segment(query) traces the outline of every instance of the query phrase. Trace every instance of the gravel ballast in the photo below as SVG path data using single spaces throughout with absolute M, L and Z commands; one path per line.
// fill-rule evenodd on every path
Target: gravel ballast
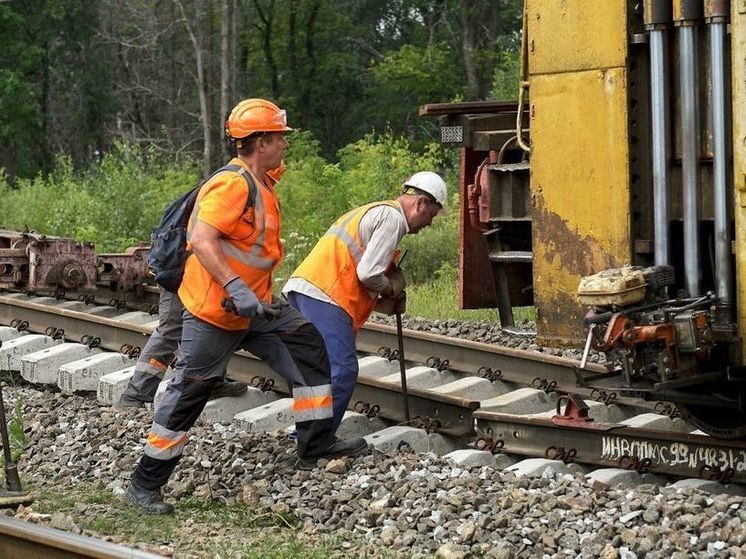
M 454 338 L 462 339 L 515 349 L 531 351 L 550 355 L 575 359 L 580 359 L 583 351 L 573 348 L 554 348 L 541 346 L 537 344 L 535 333 L 535 324 L 529 321 L 519 322 L 514 329 L 522 334 L 505 333 L 500 327 L 498 323 L 489 321 L 428 319 L 417 317 L 403 317 L 402 322 L 403 328 L 420 332 L 426 332 Z M 396 322 L 394 317 L 373 313 L 369 322 L 396 327 Z M 594 363 L 605 363 L 605 356 L 592 350 L 587 361 Z
M 284 519 L 290 530 L 311 544 L 334 539 L 339 556 L 375 556 L 406 554 L 412 557 L 588 557 L 621 558 L 746 557 L 746 510 L 742 497 L 706 494 L 694 489 L 642 485 L 632 489 L 594 487 L 581 473 L 559 473 L 549 469 L 539 478 L 522 478 L 486 466 L 464 469 L 436 456 L 402 452 L 391 455 L 372 453 L 357 458 L 322 462 L 311 472 L 296 470 L 293 443 L 281 435 L 253 435 L 223 424 L 205 425 L 197 423 L 183 459 L 164 491 L 168 499 L 194 498 L 247 507 L 258 515 L 275 515 Z M 5 389 L 8 410 L 21 397 L 27 446 L 18 468 L 23 480 L 38 493 L 94 483 L 120 496 L 144 445 L 144 438 L 152 417 L 149 410 L 119 410 L 99 405 L 92 397 L 68 396 L 21 385 Z M 225 526 L 225 531 L 207 530 L 179 513 L 180 530 L 172 542 L 150 542 L 149 549 L 178 557 L 206 557 L 211 539 L 242 536 L 241 526 Z M 48 515 L 40 514 L 32 507 L 18 510 L 17 516 L 79 533 L 102 514 L 101 505 Z

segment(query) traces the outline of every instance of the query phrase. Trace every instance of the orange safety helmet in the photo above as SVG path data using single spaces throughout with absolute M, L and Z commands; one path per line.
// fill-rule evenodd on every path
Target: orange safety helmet
M 285 132 L 293 130 L 287 124 L 286 111 L 281 109 L 271 102 L 263 99 L 254 98 L 244 100 L 234 107 L 225 123 L 225 135 L 231 139 L 241 139 L 257 132 Z
M 273 169 L 268 170 L 266 173 L 269 177 L 275 184 L 279 182 L 282 176 L 285 172 L 287 168 L 286 167 L 284 160 L 281 160 L 280 165 Z

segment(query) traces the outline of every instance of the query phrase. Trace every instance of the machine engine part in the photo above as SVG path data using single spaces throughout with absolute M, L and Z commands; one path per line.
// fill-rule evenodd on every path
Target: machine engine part
M 48 236 L 32 232 L 18 232 L 2 230 L 0 234 L 0 287 L 12 289 L 23 288 L 29 290 L 52 290 L 56 289 L 75 290 L 93 289 L 96 276 L 95 255 L 93 243 L 76 241 L 69 239 Z
M 642 271 L 638 268 L 627 267 L 605 270 L 594 275 L 581 278 L 578 289 L 578 299 L 583 305 L 604 306 L 624 306 L 639 302 L 645 298 L 646 284 Z
M 147 261 L 149 246 L 128 247 L 124 253 L 108 253 L 100 254 L 97 260 L 98 268 L 97 285 L 115 291 L 129 291 L 141 289 L 143 283 L 146 283 L 151 276 L 148 269 Z

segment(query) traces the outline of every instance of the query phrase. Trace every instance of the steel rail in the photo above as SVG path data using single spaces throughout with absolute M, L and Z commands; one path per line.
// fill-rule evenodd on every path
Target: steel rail
M 480 402 L 411 387 L 409 392 L 412 417 L 425 420 L 424 428 L 458 437 L 480 435 L 503 441 L 502 451 L 521 455 L 546 457 L 551 446 L 558 457 L 565 450 L 573 450 L 574 461 L 601 466 L 627 466 L 643 461 L 649 471 L 684 476 L 717 478 L 722 476 L 746 484 L 746 441 L 719 440 L 707 436 L 667 432 L 591 422 L 582 427 L 559 425 L 548 418 L 502 414 L 479 409 Z M 557 390 L 583 394 L 575 384 L 575 360 L 510 349 L 422 332 L 405 331 L 408 356 L 415 361 L 425 361 L 432 356 L 450 360 L 449 369 L 475 375 L 482 366 L 501 369 L 502 379 L 524 383 L 535 377 L 558 380 Z M 28 320 L 30 332 L 43 332 L 49 327 L 63 328 L 68 339 L 94 334 L 101 339 L 101 348 L 118 351 L 122 344 L 139 345 L 144 343 L 152 328 L 39 303 L 18 295 L 0 295 L 0 324 L 8 324 L 14 319 Z M 380 416 L 398 423 L 406 423 L 400 403 L 401 396 L 398 386 L 374 378 L 361 376 L 353 394 L 353 401 L 360 401 L 377 407 Z M 248 352 L 238 351 L 229 364 L 231 375 L 252 384 L 257 379 L 273 381 L 272 390 L 286 394 L 290 392 L 285 379 Z M 396 339 L 394 328 L 385 325 L 367 324 L 358 335 L 358 350 L 373 354 L 381 347 L 392 347 Z M 596 365 L 590 372 L 604 373 L 606 369 Z
M 522 350 L 500 347 L 489 344 L 404 329 L 404 333 L 407 352 L 412 361 L 426 362 L 429 357 L 438 357 L 442 360 L 448 359 L 451 370 L 478 376 L 480 368 L 489 367 L 502 373 L 502 380 L 528 384 L 536 377 L 556 380 L 558 390 L 572 391 L 577 389 L 577 378 L 575 370 L 578 364 L 575 360 Z M 102 347 L 111 350 L 118 350 L 124 344 L 141 346 L 153 330 L 149 327 L 96 316 L 86 313 L 37 303 L 23 294 L 0 295 L 0 320 L 7 324 L 15 318 L 22 318 L 29 322 L 31 331 L 42 332 L 49 326 L 64 329 L 68 338 L 77 339 L 84 334 L 95 334 L 102 339 Z M 390 326 L 372 323 L 366 323 L 357 335 L 357 349 L 362 352 L 376 354 L 381 347 L 395 348 L 397 343 L 396 329 Z M 595 364 L 588 364 L 585 371 L 589 374 L 603 374 L 608 372 L 605 367 Z
M 92 538 L 38 525 L 15 519 L 0 516 L 0 557 L 17 559 L 157 559 L 161 556 L 117 545 Z
M 456 339 L 436 334 L 405 330 L 407 356 L 414 361 L 426 362 L 429 357 L 436 357 L 449 362 L 449 369 L 480 377 L 479 370 L 483 367 L 488 367 L 501 372 L 501 380 L 529 385 L 535 377 L 556 380 L 558 390 L 571 392 L 578 390 L 576 369 L 579 363 L 575 360 L 528 351 L 502 347 L 484 343 L 461 339 Z M 358 333 L 357 346 L 360 351 L 376 353 L 379 347 L 395 347 L 396 332 L 393 327 L 378 324 L 368 323 Z M 589 374 L 600 374 L 609 373 L 606 368 L 597 364 L 588 364 L 585 371 Z
M 426 362 L 431 356 L 449 361 L 449 370 L 479 377 L 481 368 L 489 368 L 499 373 L 501 380 L 529 386 L 536 379 L 556 382 L 555 390 L 591 396 L 591 390 L 577 387 L 577 364 L 575 360 L 459 339 L 428 333 L 404 330 L 407 355 L 413 362 Z M 52 304 L 40 304 L 23 294 L 0 295 L 0 324 L 10 324 L 15 318 L 29 322 L 28 331 L 43 333 L 50 327 L 63 329 L 67 340 L 80 340 L 83 335 L 94 335 L 101 340 L 100 347 L 117 352 L 124 345 L 143 346 L 152 331 L 150 326 L 134 324 L 59 307 Z M 473 435 L 471 412 L 479 407 L 478 402 L 412 388 L 412 415 L 437 419 L 440 424 L 439 432 L 459 436 Z M 400 404 L 401 394 L 398 386 L 360 376 L 352 400 L 378 405 L 382 416 L 398 423 L 404 423 L 406 419 Z M 273 380 L 273 390 L 285 394 L 290 393 L 286 380 L 248 352 L 238 351 L 227 366 L 234 378 L 253 384 L 257 377 Z M 357 349 L 364 353 L 376 354 L 381 347 L 394 347 L 397 342 L 396 329 L 390 326 L 368 323 L 360 331 L 357 338 Z M 585 371 L 589 374 L 603 375 L 608 369 L 591 363 Z M 616 401 L 644 407 L 652 407 L 638 400 L 621 398 Z
M 570 461 L 598 466 L 631 469 L 636 466 L 649 472 L 686 477 L 711 479 L 716 481 L 746 483 L 746 440 L 723 440 L 704 435 L 635 428 L 622 425 L 591 422 L 574 426 L 560 425 L 551 418 L 511 415 L 479 410 L 473 414 L 477 422 L 477 433 L 498 443 L 501 452 L 537 457 L 554 458 L 571 457 Z
M 143 346 L 152 330 L 149 326 L 133 324 L 49 305 L 36 303 L 21 294 L 0 295 L 0 324 L 9 325 L 15 318 L 28 322 L 28 331 L 42 333 L 50 327 L 63 329 L 67 340 L 79 340 L 84 335 L 94 335 L 101 340 L 99 347 L 118 352 L 123 345 Z M 439 432 L 456 436 L 474 435 L 471 413 L 480 406 L 478 402 L 457 397 L 433 393 L 429 391 L 412 388 L 410 392 L 410 403 L 413 415 L 437 419 L 440 425 Z M 361 401 L 379 406 L 379 415 L 398 423 L 406 422 L 401 406 L 401 394 L 396 385 L 360 376 L 351 401 Z M 258 378 L 272 381 L 272 390 L 285 394 L 291 393 L 287 381 L 265 363 L 246 351 L 237 351 L 227 367 L 232 377 L 253 385 Z M 395 341 L 395 334 L 390 334 Z

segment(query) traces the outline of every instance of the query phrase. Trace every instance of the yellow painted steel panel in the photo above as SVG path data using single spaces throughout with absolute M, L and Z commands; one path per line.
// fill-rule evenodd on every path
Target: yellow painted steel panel
M 573 343 L 582 338 L 582 316 L 585 310 L 578 302 L 576 293 L 580 277 L 629 263 L 631 259 L 629 165 L 627 99 L 627 78 L 625 69 L 617 68 L 604 71 L 598 70 L 531 77 L 531 185 L 533 212 L 534 293 L 539 337 L 546 342 Z
M 625 66 L 627 53 L 627 20 L 626 16 L 627 0 L 527 0 L 529 68 L 530 74 L 542 74 Z
M 739 0 L 731 2 L 731 47 L 732 69 L 733 162 L 734 166 L 735 199 L 734 208 L 736 227 L 735 245 L 736 249 L 737 318 L 741 340 L 741 363 L 746 362 L 746 1 Z

